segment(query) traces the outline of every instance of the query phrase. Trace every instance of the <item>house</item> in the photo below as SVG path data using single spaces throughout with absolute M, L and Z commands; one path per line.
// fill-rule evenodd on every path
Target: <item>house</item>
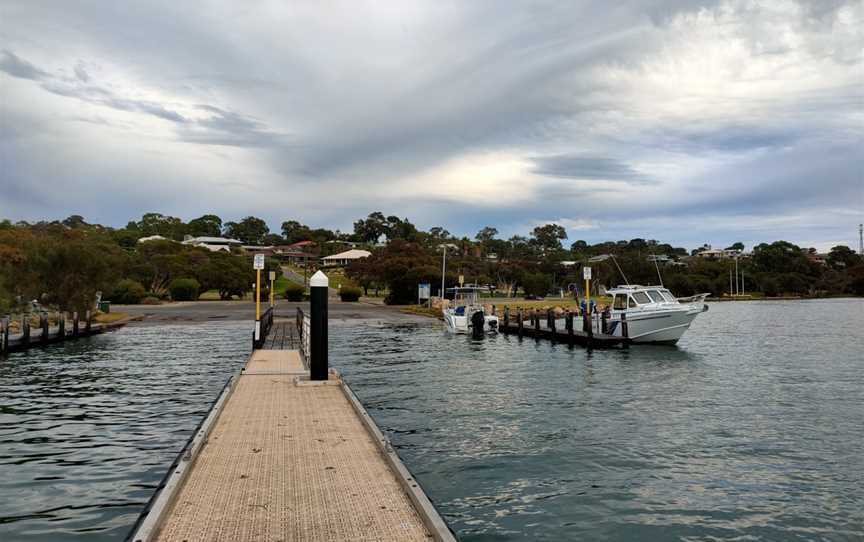
M 160 235 L 151 235 L 153 236 L 143 237 L 138 239 L 136 243 L 142 243 L 154 241 L 161 241 L 170 240 Z
M 330 267 L 346 266 L 355 261 L 371 256 L 371 252 L 359 249 L 352 249 L 347 251 L 322 258 L 321 261 L 323 266 Z
M 735 249 L 712 249 L 708 244 L 706 249 L 701 250 L 695 254 L 698 257 L 706 259 L 714 260 L 740 257 L 742 255 L 742 251 Z
M 208 249 L 213 252 L 222 251 L 230 252 L 232 248 L 242 248 L 242 241 L 220 237 L 209 237 L 205 236 L 201 237 L 194 237 L 188 236 L 182 243 L 185 245 L 189 245 Z

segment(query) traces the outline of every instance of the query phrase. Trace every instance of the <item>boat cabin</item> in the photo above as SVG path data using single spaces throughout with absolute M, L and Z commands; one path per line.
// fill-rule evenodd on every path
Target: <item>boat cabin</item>
M 667 289 L 657 286 L 620 286 L 607 292 L 613 296 L 612 309 L 616 311 L 624 311 L 630 309 L 637 309 L 644 306 L 667 304 L 679 304 L 677 298 Z

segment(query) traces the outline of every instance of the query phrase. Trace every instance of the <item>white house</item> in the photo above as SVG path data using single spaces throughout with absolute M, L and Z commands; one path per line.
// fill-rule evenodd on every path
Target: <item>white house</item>
M 321 259 L 322 263 L 325 267 L 346 266 L 355 261 L 371 256 L 371 252 L 360 249 L 352 249 L 341 253 L 328 256 Z
M 162 236 L 158 235 L 151 235 L 153 236 L 143 237 L 138 239 L 136 243 L 143 243 L 153 241 L 161 241 L 168 240 L 168 239 Z
M 230 253 L 231 248 L 238 248 L 242 247 L 242 241 L 227 238 L 217 237 L 191 237 L 184 240 L 182 244 L 205 248 L 213 252 L 220 251 L 229 251 Z

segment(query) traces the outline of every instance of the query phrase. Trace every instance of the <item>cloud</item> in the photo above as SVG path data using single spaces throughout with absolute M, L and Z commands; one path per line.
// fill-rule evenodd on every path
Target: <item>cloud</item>
M 110 191 L 112 217 L 118 224 L 145 211 L 160 210 L 188 217 L 211 209 L 229 219 L 258 213 L 276 225 L 288 217 L 344 230 L 358 217 L 378 209 L 468 235 L 489 224 L 506 234 L 525 233 L 532 223 L 556 221 L 592 240 L 639 237 L 696 245 L 738 236 L 843 239 L 864 217 L 864 180 L 859 149 L 864 137 L 864 93 L 859 76 L 864 68 L 864 5 L 857 1 L 799 2 L 788 0 L 653 0 L 649 2 L 551 2 L 531 5 L 509 1 L 450 3 L 421 1 L 249 6 L 214 0 L 204 9 L 192 4 L 154 0 L 130 10 L 124 4 L 61 6 L 30 2 L 7 11 L 0 68 L 2 103 L 0 189 L 34 182 L 64 188 L 65 198 L 49 198 L 50 190 L 0 200 L 0 216 L 35 219 L 92 208 L 97 222 L 107 211 L 90 203 Z M 170 186 L 184 188 L 181 202 L 170 196 Z
M 18 77 L 24 79 L 39 80 L 48 76 L 47 73 L 37 68 L 30 63 L 22 59 L 10 51 L 4 50 L 0 55 L 0 71 L 4 72 L 14 77 Z
M 533 172 L 537 174 L 578 180 L 583 179 L 626 182 L 631 183 L 649 184 L 653 182 L 643 174 L 632 168 L 629 164 L 613 158 L 603 157 L 594 157 L 576 154 L 565 154 L 552 156 L 536 157 L 532 158 L 535 165 Z

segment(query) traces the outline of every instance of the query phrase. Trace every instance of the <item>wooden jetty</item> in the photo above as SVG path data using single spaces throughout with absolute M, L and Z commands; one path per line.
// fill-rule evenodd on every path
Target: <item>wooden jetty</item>
M 499 320 L 498 331 L 505 334 L 538 339 L 544 339 L 565 344 L 571 344 L 594 348 L 601 348 L 628 347 L 630 342 L 627 336 L 627 329 L 626 322 L 623 326 L 624 336 L 614 336 L 605 332 L 607 323 L 597 315 L 587 321 L 573 312 L 567 311 L 561 315 L 557 315 L 550 310 L 543 312 L 535 310 L 524 312 L 520 310 L 513 314 L 505 306 L 502 320 Z
M 127 540 L 136 542 L 165 541 L 400 541 L 456 541 L 443 519 L 340 375 L 326 367 L 326 340 L 324 346 L 325 378 L 314 379 L 322 356 L 319 321 L 326 325 L 326 291 L 323 321 L 314 290 L 311 316 L 298 313 L 296 321 L 272 321 L 267 337 L 255 336 L 259 349 L 254 349 L 242 370 L 230 379 L 207 416 L 171 468 Z
M 39 327 L 31 327 L 30 318 L 26 316 L 22 319 L 21 333 L 11 334 L 10 329 L 11 320 L 7 317 L 0 319 L 0 356 L 33 348 L 103 333 L 117 329 L 126 325 L 129 320 L 103 324 L 93 323 L 91 314 L 88 310 L 80 320 L 77 313 L 72 313 L 71 318 L 67 318 L 66 313 L 60 313 L 57 326 L 51 327 L 46 314 L 39 314 Z

